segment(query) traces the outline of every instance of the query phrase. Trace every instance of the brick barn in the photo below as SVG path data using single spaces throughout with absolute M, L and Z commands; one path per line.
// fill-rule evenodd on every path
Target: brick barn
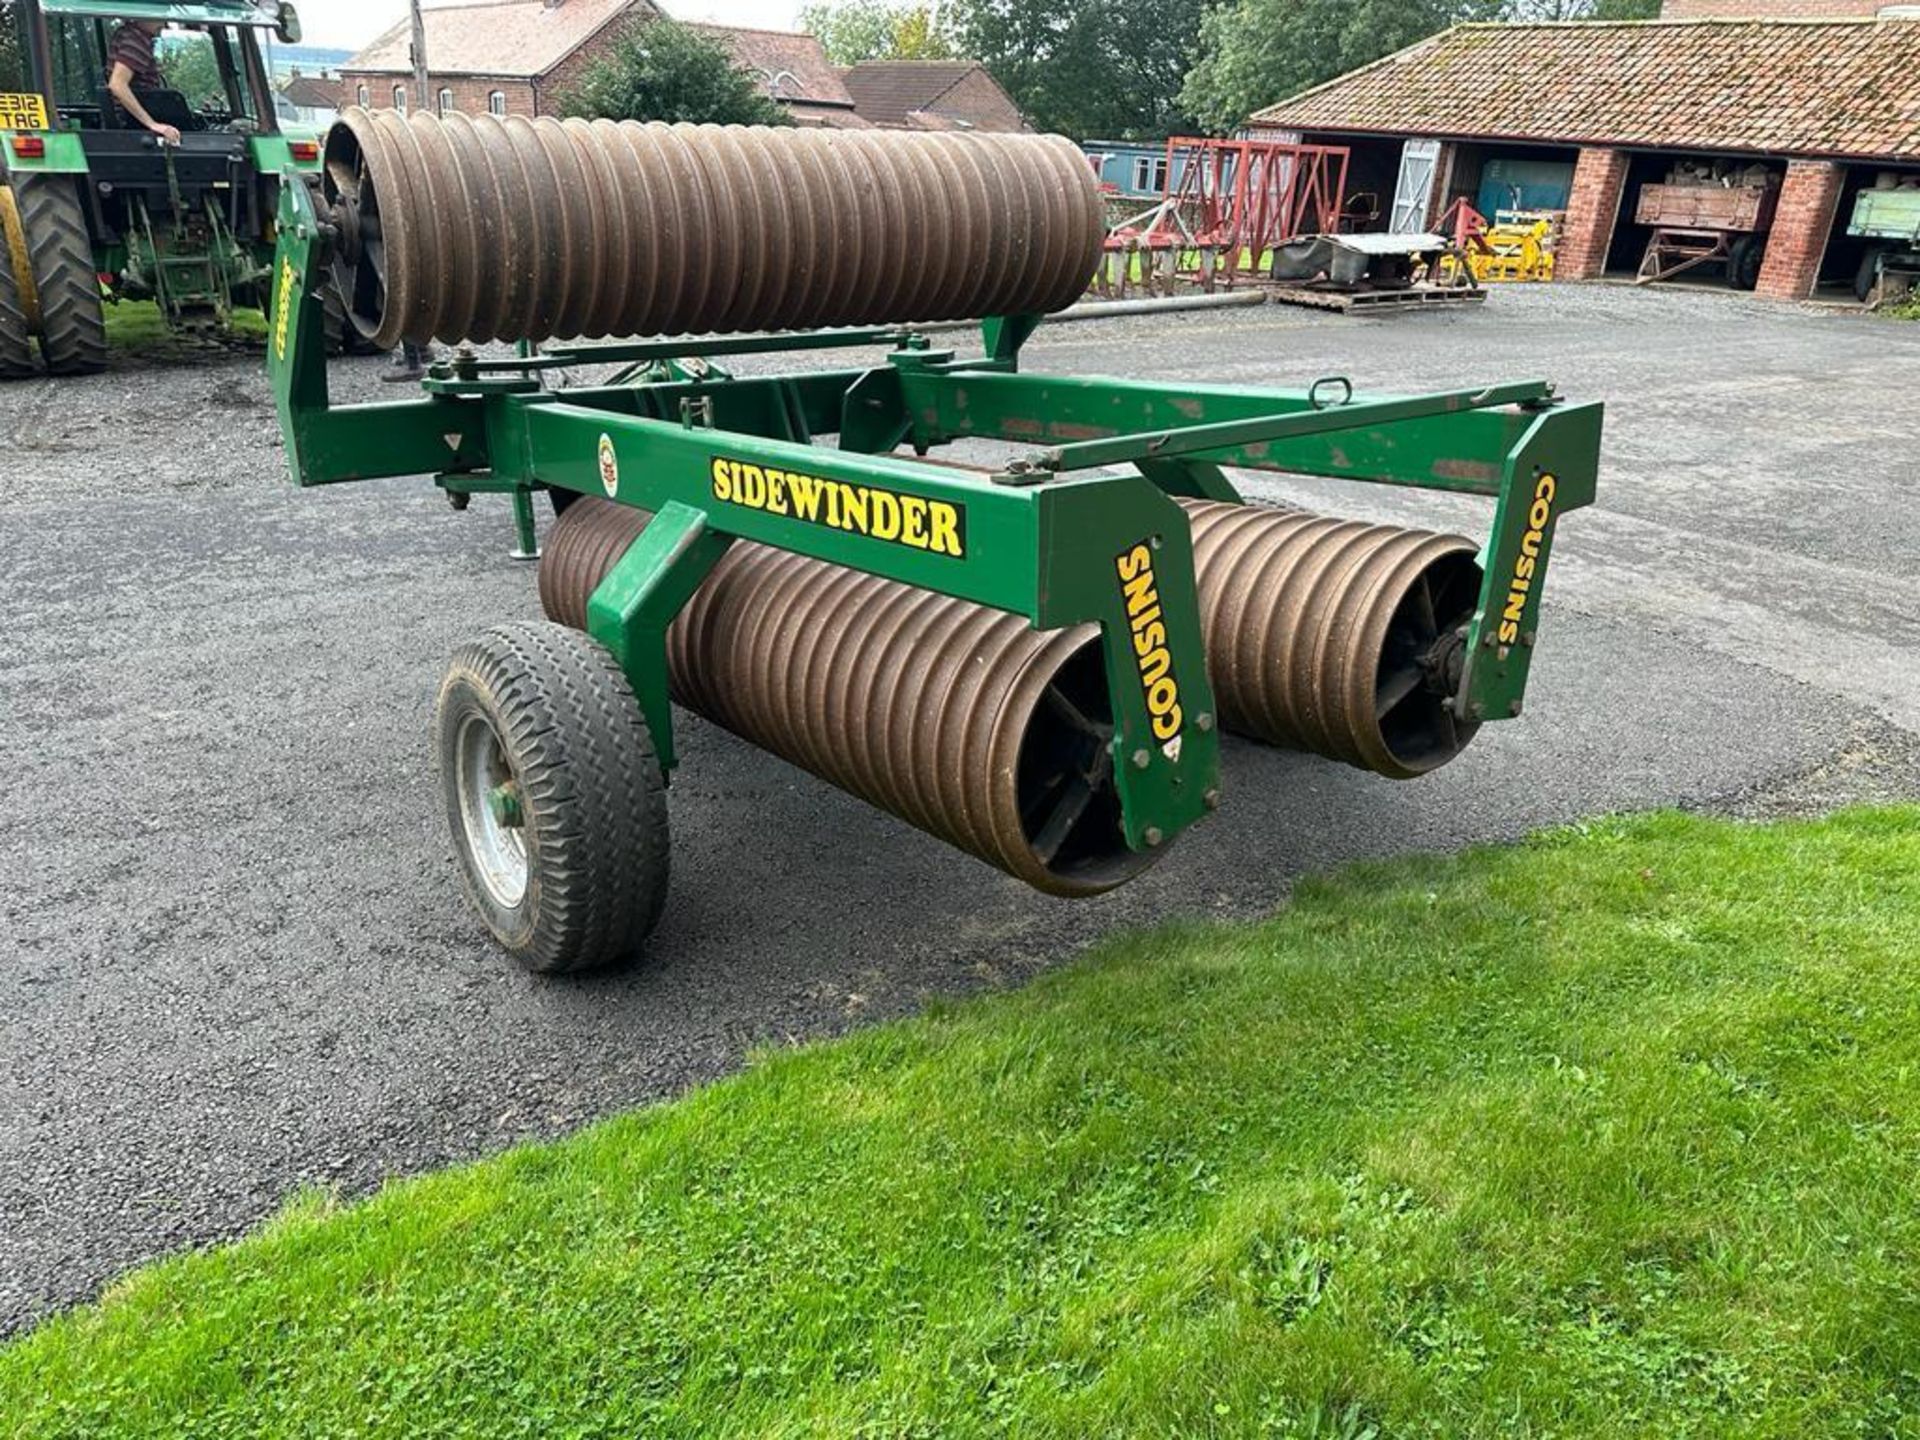
M 650 0 L 470 0 L 423 9 L 430 88 L 426 103 L 433 111 L 535 116 L 555 113 L 559 98 L 626 25 L 656 18 L 662 13 Z M 853 98 L 815 36 L 692 22 L 687 26 L 719 42 L 788 112 L 795 124 L 864 128 L 870 123 L 855 114 Z M 413 86 L 409 21 L 403 19 L 342 66 L 341 103 L 376 108 L 415 108 L 422 102 L 408 93 Z
M 1778 202 L 1757 277 L 1759 293 L 1783 299 L 1805 299 L 1818 288 L 1851 284 L 1865 247 L 1844 233 L 1859 190 L 1920 175 L 1920 20 L 1908 9 L 1876 16 L 1857 0 L 1798 0 L 1790 18 L 1738 18 L 1766 6 L 1763 0 L 1674 0 L 1656 22 L 1465 24 L 1254 114 L 1250 134 L 1346 144 L 1354 151 L 1347 189 L 1379 195 L 1381 228 L 1424 229 L 1461 195 L 1480 208 L 1565 211 L 1555 277 L 1577 279 L 1635 272 L 1652 231 L 1635 222 L 1636 196 L 1680 164 L 1705 173 L 1745 172 L 1778 183 Z

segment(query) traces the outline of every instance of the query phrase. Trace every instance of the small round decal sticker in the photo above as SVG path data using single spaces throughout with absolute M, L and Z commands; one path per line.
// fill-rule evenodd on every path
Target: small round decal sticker
M 601 433 L 598 443 L 598 471 L 604 490 L 609 497 L 616 497 L 618 488 L 618 467 L 614 444 L 608 434 Z

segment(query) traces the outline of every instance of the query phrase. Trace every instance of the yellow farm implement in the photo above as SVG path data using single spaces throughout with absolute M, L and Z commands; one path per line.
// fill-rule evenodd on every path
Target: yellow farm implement
M 1550 281 L 1553 277 L 1557 224 L 1554 215 L 1525 211 L 1500 211 L 1491 223 L 1463 199 L 1455 201 L 1438 228 L 1455 238 L 1459 258 L 1449 254 L 1440 261 L 1440 279 L 1446 282 L 1463 262 L 1478 283 Z

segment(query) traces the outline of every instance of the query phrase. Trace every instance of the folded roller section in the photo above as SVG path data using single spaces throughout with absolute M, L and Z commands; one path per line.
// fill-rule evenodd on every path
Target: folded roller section
M 1298 510 L 1182 500 L 1191 524 L 1205 652 L 1224 728 L 1284 748 L 1309 751 L 1398 779 L 1427 773 L 1461 753 L 1479 727 L 1452 712 L 1464 658 L 1464 636 L 1478 597 L 1481 575 L 1474 544 L 1460 536 L 1325 517 Z
M 1098 262 L 1104 230 L 1097 185 L 1076 147 L 1059 136 L 912 133 L 412 114 L 347 109 L 325 143 L 324 195 L 336 233 L 333 269 L 354 326 L 372 343 L 580 338 L 921 322 L 1057 310 L 1077 299 Z

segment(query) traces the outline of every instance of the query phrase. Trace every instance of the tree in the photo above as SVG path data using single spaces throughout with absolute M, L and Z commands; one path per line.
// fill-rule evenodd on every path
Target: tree
M 1201 31 L 1200 59 L 1188 76 L 1180 100 L 1209 129 L 1226 132 L 1239 126 L 1251 112 L 1413 44 L 1458 22 L 1481 20 L 1613 20 L 1647 18 L 1658 13 L 1659 0 L 1229 0 L 1207 16 Z
M 1661 0 L 1511 0 L 1500 18 L 1518 21 L 1625 21 L 1659 18 Z
M 832 0 L 803 7 L 800 13 L 802 27 L 819 39 L 830 60 L 837 65 L 849 66 L 868 60 L 904 59 L 909 60 L 953 58 L 951 43 L 927 4 L 900 4 L 895 0 Z
M 606 51 L 588 66 L 575 85 L 558 97 L 559 108 L 567 115 L 595 118 L 777 125 L 790 123 L 784 108 L 771 98 L 758 78 L 738 67 L 723 45 L 691 28 L 666 19 L 652 19 L 630 25 L 615 37 Z
M 0 0 L 0 92 L 20 92 L 28 89 L 22 30 L 24 22 L 17 0 Z
M 211 39 L 203 33 L 191 33 L 182 37 L 170 37 L 157 48 L 156 58 L 167 87 L 181 93 L 189 105 L 197 109 L 210 105 L 224 108 L 228 100 Z
M 1039 129 L 1060 131 L 1078 139 L 1160 138 L 1187 125 L 1190 116 L 1180 101 L 1182 81 L 1199 49 L 1202 15 L 1214 0 L 1166 0 L 1155 6 L 1134 0 L 1084 0 L 1076 5 L 1061 5 L 1058 0 L 953 0 L 950 13 L 961 52 L 982 61 Z

